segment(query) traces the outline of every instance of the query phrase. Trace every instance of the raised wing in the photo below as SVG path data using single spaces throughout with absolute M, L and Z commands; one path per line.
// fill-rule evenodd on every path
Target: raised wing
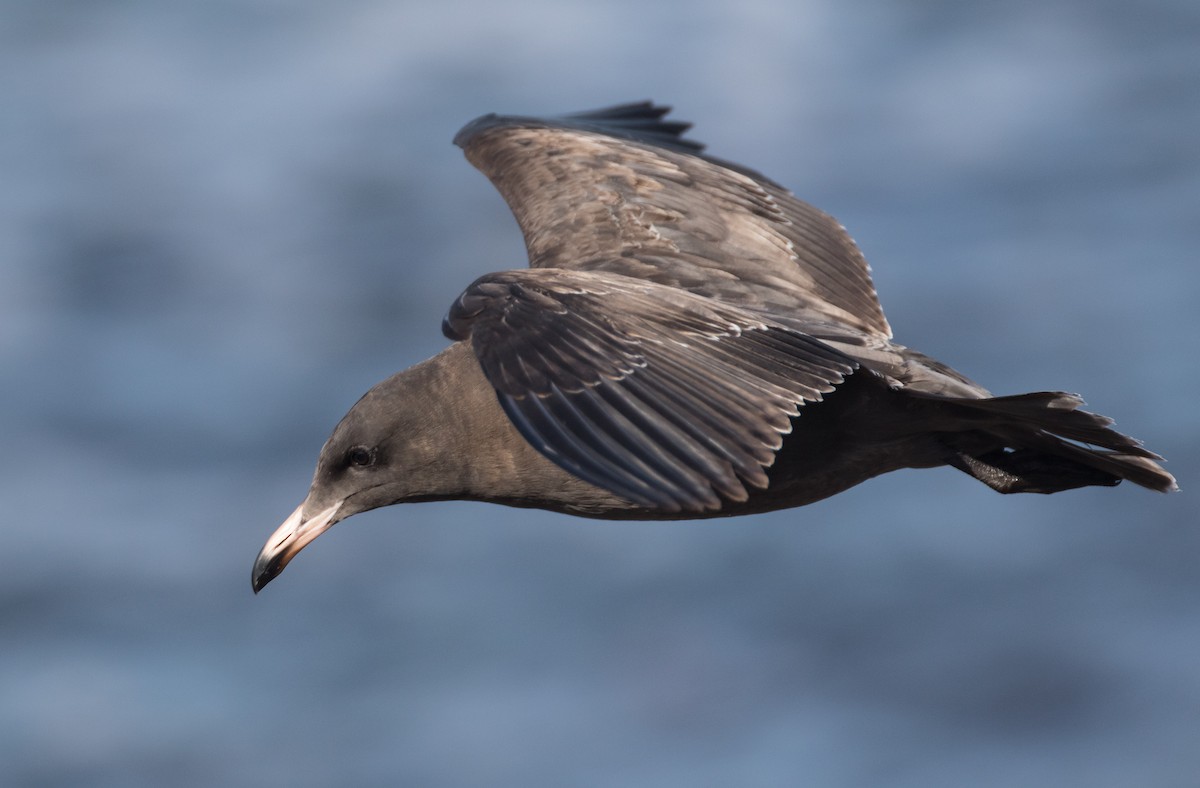
M 451 308 L 442 328 L 450 339 L 470 341 L 483 371 L 513 424 L 536 449 L 568 472 L 641 505 L 670 512 L 720 509 L 722 498 L 741 502 L 749 496 L 745 484 L 765 489 L 768 469 L 800 405 L 819 400 L 856 369 L 856 362 L 808 336 L 764 321 L 761 315 L 671 287 L 614 274 L 543 269 L 491 273 L 472 284 Z
M 703 146 L 681 136 L 690 124 L 662 120 L 668 109 L 645 102 L 554 119 L 484 116 L 465 126 L 454 139 L 470 161 L 493 182 L 513 211 L 525 237 L 531 266 L 610 272 L 680 288 L 729 303 L 787 318 L 790 324 L 824 323 L 883 338 L 892 334 L 875 293 L 866 261 L 841 224 L 755 171 L 701 154 Z

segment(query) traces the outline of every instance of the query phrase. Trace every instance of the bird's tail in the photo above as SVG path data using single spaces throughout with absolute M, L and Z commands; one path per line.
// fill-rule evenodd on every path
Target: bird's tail
M 1111 428 L 1112 419 L 1079 409 L 1084 403 L 1078 396 L 1062 392 L 1038 392 L 1019 395 L 978 399 L 929 397 L 939 402 L 939 410 L 963 431 L 946 435 L 946 443 L 956 452 L 950 464 L 1004 493 L 1023 492 L 1051 493 L 1091 485 L 1113 486 L 1125 479 L 1152 490 L 1167 492 L 1178 489 L 1174 477 L 1160 466 L 1161 457 L 1143 448 L 1140 442 Z

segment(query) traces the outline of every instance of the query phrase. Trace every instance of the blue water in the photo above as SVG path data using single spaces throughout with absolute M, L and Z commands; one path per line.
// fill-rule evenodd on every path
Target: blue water
M 1192 0 L 1015 2 L 517 2 L 9 2 L 0 9 L 0 418 L 4 516 L 0 560 L 0 783 L 6 786 L 412 785 L 417 786 L 1200 786 L 1200 593 L 1198 508 L 1200 348 L 1200 8 Z M 805 509 L 720 523 L 610 524 L 475 504 L 424 504 L 369 513 L 335 527 L 257 598 L 249 593 L 250 564 L 265 538 L 303 497 L 317 452 L 335 421 L 370 384 L 444 347 L 438 324 L 447 305 L 477 274 L 521 264 L 524 246 L 501 200 L 449 143 L 460 124 L 483 112 L 555 113 L 645 98 L 672 103 L 716 154 L 760 169 L 841 218 L 865 249 L 898 339 L 949 362 L 999 393 L 1071 389 L 1167 457 L 1185 492 L 1163 497 L 1132 487 L 1004 498 L 952 470 L 895 473 Z

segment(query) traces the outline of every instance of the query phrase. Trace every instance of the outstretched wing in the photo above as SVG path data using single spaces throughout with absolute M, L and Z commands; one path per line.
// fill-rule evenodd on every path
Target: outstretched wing
M 553 119 L 485 115 L 464 127 L 454 139 L 471 162 L 489 178 L 509 204 L 525 236 L 531 267 L 610 272 L 684 289 L 728 303 L 788 318 L 790 323 L 834 324 L 870 335 L 890 338 L 891 332 L 876 295 L 866 261 L 840 223 L 753 170 L 703 155 L 703 145 L 681 137 L 690 124 L 662 119 L 669 109 L 645 102 Z
M 672 512 L 716 510 L 724 500 L 743 501 L 749 496 L 745 484 L 765 489 L 768 469 L 800 405 L 819 400 L 856 369 L 854 360 L 803 334 L 764 321 L 761 315 L 681 290 L 615 274 L 548 269 L 533 269 L 489 274 L 472 283 L 451 308 L 442 328 L 451 340 L 470 340 L 482 369 L 513 424 L 536 449 L 568 472 L 643 506 Z

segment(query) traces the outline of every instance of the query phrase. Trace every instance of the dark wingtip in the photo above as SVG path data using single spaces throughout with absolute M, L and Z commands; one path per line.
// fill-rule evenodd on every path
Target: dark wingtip
M 453 139 L 453 144 L 464 150 L 467 146 L 471 138 L 481 131 L 501 124 L 500 121 L 505 120 L 494 113 L 488 113 L 473 120 L 462 127 L 456 134 Z
M 489 129 L 503 127 L 532 128 L 565 128 L 602 133 L 610 136 L 643 142 L 690 153 L 700 153 L 706 147 L 701 143 L 683 136 L 693 125 L 688 122 L 662 119 L 671 111 L 671 107 L 646 100 L 547 118 L 516 116 L 504 116 L 491 113 L 479 117 L 466 124 L 454 137 L 454 144 L 465 150 L 475 136 Z
M 583 129 L 594 128 L 605 133 L 668 147 L 674 147 L 697 153 L 704 149 L 704 144 L 683 136 L 694 125 L 689 122 L 663 119 L 673 109 L 667 105 L 660 105 L 648 100 L 565 115 L 560 118 L 566 125 Z

